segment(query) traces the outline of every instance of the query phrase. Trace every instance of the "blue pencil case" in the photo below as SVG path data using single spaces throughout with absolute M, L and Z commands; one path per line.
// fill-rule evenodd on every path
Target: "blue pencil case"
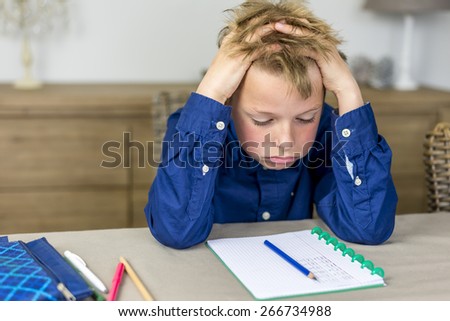
M 47 240 L 46 238 L 41 238 L 27 243 L 20 241 L 9 242 L 8 237 L 0 237 L 0 300 L 5 301 L 34 301 L 83 300 L 93 295 L 91 288 L 84 280 L 65 260 Z

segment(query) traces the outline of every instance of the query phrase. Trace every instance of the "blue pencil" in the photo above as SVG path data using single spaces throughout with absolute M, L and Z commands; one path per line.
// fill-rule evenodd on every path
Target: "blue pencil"
M 291 257 L 276 246 L 266 239 L 264 242 L 265 245 L 277 254 L 282 258 L 293 266 L 306 276 L 309 278 L 317 281 L 317 279 L 312 272 L 311 272 Z

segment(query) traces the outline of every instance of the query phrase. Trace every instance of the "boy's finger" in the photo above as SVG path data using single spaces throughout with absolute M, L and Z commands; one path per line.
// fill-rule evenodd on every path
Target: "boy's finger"
M 308 35 L 308 31 L 303 28 L 290 25 L 280 21 L 274 24 L 274 28 L 279 32 L 292 35 L 301 36 Z
M 304 23 L 307 24 L 311 23 L 305 18 L 300 18 L 299 20 Z
M 274 31 L 275 31 L 275 29 L 274 24 L 268 24 L 266 25 L 265 25 L 256 30 L 253 34 L 249 35 L 246 40 L 248 42 L 253 42 L 257 40 Z

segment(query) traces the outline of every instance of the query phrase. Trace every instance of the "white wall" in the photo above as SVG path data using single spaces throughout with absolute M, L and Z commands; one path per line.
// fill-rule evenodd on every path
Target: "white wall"
M 446 90 L 450 90 L 450 13 L 448 12 L 435 14 L 429 14 L 418 17 L 417 29 L 421 31 L 420 38 L 417 42 L 415 52 L 417 52 L 419 57 L 416 61 L 417 66 L 416 71 L 416 77 L 422 79 L 422 83 L 427 86 Z
M 390 55 L 391 51 L 390 49 L 394 40 L 392 29 L 396 28 L 397 21 L 391 17 L 377 14 L 367 11 L 363 8 L 364 0 L 341 0 L 337 1 L 323 0 L 310 0 L 310 7 L 316 15 L 331 24 L 334 29 L 338 31 L 344 41 L 341 49 L 350 57 L 357 55 L 363 55 L 375 60 L 380 59 L 381 57 Z
M 36 72 L 41 79 L 50 82 L 148 82 L 171 81 L 190 81 L 199 79 L 202 68 L 206 68 L 215 51 L 217 34 L 224 22 L 223 10 L 240 2 L 239 0 L 158 0 L 72 0 L 71 5 L 73 22 L 68 33 L 63 37 L 49 37 L 40 43 L 33 42 L 34 51 L 36 58 Z M 21 75 L 20 62 L 20 41 L 0 37 L 0 81 L 11 81 Z
M 32 43 L 35 56 L 35 75 L 47 82 L 171 82 L 198 81 L 202 70 L 207 68 L 216 50 L 216 36 L 226 20 L 222 10 L 238 5 L 242 0 L 71 0 L 72 25 L 64 35 L 53 35 Z M 315 13 L 333 25 L 345 40 L 342 48 L 349 56 L 364 55 L 375 60 L 387 55 L 395 57 L 400 49 L 401 21 L 398 17 L 382 15 L 366 11 L 362 8 L 364 0 L 310 0 L 310 6 Z M 450 43 L 447 30 L 450 30 L 450 14 L 440 13 L 423 17 L 419 19 L 416 45 L 414 74 L 421 76 L 423 84 L 450 90 L 450 85 L 447 79 L 450 74 Z M 22 76 L 20 61 L 20 40 L 0 36 L 0 82 L 10 82 Z M 428 58 L 416 56 L 422 51 L 426 48 Z

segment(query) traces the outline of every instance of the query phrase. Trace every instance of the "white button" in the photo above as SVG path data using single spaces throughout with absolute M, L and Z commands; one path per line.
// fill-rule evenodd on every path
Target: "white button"
M 360 186 L 362 184 L 362 180 L 357 176 L 354 182 L 356 186 Z
M 292 198 L 294 196 L 294 192 L 291 192 L 290 196 L 291 195 Z
M 346 138 L 350 137 L 351 133 L 352 132 L 348 129 L 343 129 L 342 132 L 342 136 Z
M 220 121 L 216 123 L 216 127 L 218 130 L 222 130 L 225 129 L 225 125 L 224 122 Z
M 208 171 L 209 173 L 210 168 L 206 165 L 203 165 L 202 170 L 202 171 L 205 175 Z
M 262 218 L 265 220 L 269 220 L 271 215 L 270 214 L 270 213 L 266 211 L 266 213 L 265 211 L 262 215 Z

